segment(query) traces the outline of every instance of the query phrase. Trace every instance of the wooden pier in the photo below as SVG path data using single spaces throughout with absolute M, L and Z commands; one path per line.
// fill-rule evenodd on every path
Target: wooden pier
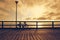
M 60 29 L 53 29 L 55 30 L 51 29 L 37 29 L 39 30 L 33 29 L 23 29 L 25 30 L 19 29 L 0 29 L 0 40 L 60 40 Z

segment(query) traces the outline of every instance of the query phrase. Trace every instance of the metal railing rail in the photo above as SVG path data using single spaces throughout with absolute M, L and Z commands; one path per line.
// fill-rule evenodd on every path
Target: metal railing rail
M 39 25 L 40 26 L 52 26 L 50 27 L 54 29 L 56 25 L 57 26 L 60 26 L 60 24 L 58 23 L 59 24 L 54 24 L 55 22 L 60 22 L 60 21 L 21 21 L 17 21 L 17 24 L 5 24 L 5 22 L 8 23 L 8 22 L 12 22 L 16 23 L 16 21 L 0 21 L 0 27 L 1 25 L 3 29 L 5 25 L 6 26 L 19 26 L 21 29 L 21 25 L 23 29 L 25 26 L 36 26 L 37 29 Z M 45 22 L 43 23 L 47 22 L 51 22 L 52 23 L 48 25 L 48 24 L 41 25 L 37 24 L 41 22 Z M 31 24 L 27 24 L 27 22 L 31 22 L 31 23 L 35 22 L 36 24 L 35 25 Z M 23 24 L 21 23 L 23 22 Z

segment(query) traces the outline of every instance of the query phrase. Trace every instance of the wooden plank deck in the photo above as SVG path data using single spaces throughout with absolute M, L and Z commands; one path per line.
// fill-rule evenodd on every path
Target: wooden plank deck
M 55 30 L 49 29 L 36 29 L 38 30 L 32 29 L 28 30 L 24 29 L 26 30 L 14 29 L 0 29 L 0 40 L 60 40 L 60 29 L 53 29 Z

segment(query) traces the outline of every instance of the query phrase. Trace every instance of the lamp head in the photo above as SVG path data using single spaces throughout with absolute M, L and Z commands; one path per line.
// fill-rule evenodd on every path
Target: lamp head
M 18 3 L 18 0 L 15 0 L 16 3 Z

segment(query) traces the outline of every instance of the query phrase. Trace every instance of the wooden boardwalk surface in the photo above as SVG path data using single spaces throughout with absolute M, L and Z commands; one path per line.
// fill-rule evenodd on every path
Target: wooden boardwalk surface
M 26 30 L 15 29 L 17 30 L 13 29 L 0 29 L 0 40 L 60 40 L 60 29 L 53 29 L 55 30 L 49 29 L 39 29 L 37 30 L 33 29 L 28 30 L 24 29 Z

